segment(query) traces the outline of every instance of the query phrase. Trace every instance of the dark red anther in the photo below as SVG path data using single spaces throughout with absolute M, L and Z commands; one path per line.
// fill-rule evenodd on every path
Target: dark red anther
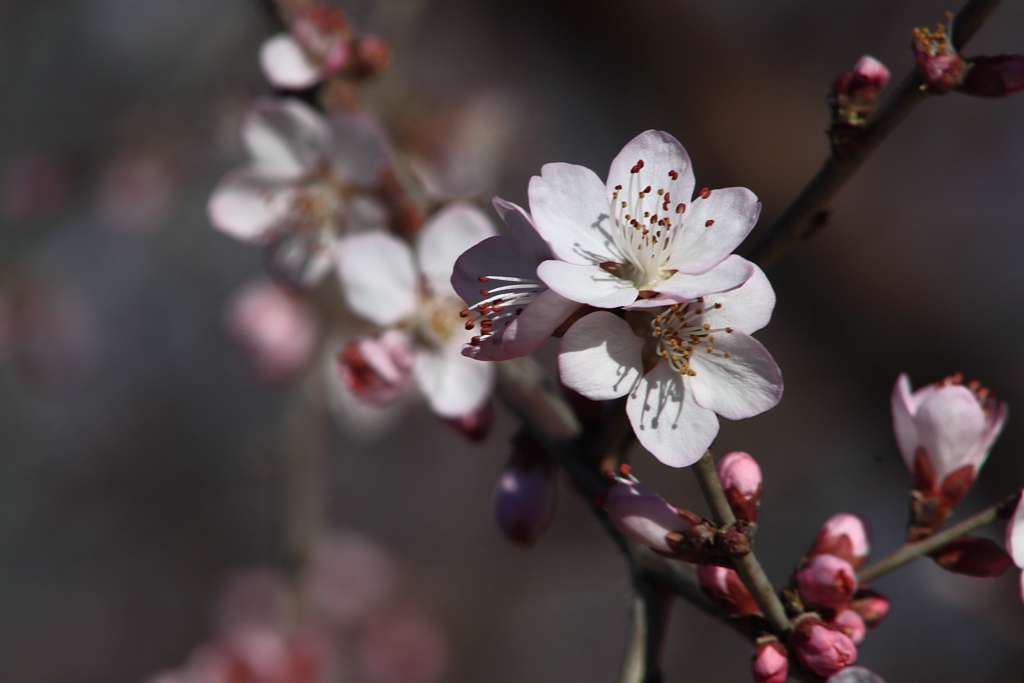
M 705 222 L 705 227 L 711 227 L 714 223 L 715 221 L 712 219 L 710 219 Z
M 497 304 L 491 307 L 494 312 L 499 312 L 505 309 L 503 304 Z
M 669 170 L 668 173 L 672 180 L 677 180 L 679 175 L 678 172 L 674 170 Z
M 643 194 L 649 194 L 651 191 L 652 187 L 649 185 L 640 193 Z
M 631 466 L 627 463 L 623 463 L 619 465 L 619 470 L 621 474 L 625 476 L 629 476 L 631 472 Z
M 686 204 L 684 203 L 680 203 L 676 205 L 675 211 L 677 214 L 681 214 L 685 212 L 686 208 Z
M 465 318 L 469 317 L 471 313 L 469 309 L 465 309 L 459 312 L 460 317 Z
M 617 191 L 621 191 L 623 187 L 621 184 L 619 185 L 617 185 L 613 188 Z
M 470 320 L 466 322 L 464 326 L 466 330 L 471 330 L 473 329 L 475 325 L 474 321 Z
M 479 282 L 487 282 L 491 279 L 489 277 L 485 276 L 481 276 L 477 278 Z
M 703 199 L 707 199 L 710 195 L 711 191 L 709 188 L 706 187 L 701 189 L 700 194 L 700 195 Z
M 489 291 L 485 289 L 480 289 L 482 290 L 479 290 L 480 295 L 486 297 L 490 297 L 490 293 Z
M 644 166 L 644 162 L 642 159 L 637 161 L 637 163 L 631 168 L 631 173 L 635 174 L 639 172 Z

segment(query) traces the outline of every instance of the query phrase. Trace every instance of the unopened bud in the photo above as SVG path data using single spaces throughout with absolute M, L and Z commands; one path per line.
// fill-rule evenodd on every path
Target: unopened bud
M 977 577 L 988 578 L 1000 576 L 1012 563 L 1012 558 L 995 543 L 988 539 L 966 536 L 954 541 L 929 555 L 935 562 L 950 572 Z
M 846 560 L 830 555 L 816 555 L 810 559 L 806 566 L 799 570 L 796 575 L 797 585 L 801 596 L 805 603 L 817 606 L 835 608 L 844 606 L 850 601 L 858 586 L 854 569 Z
M 969 66 L 970 69 L 963 81 L 956 89 L 960 92 L 975 96 L 991 98 L 1008 96 L 1024 89 L 1024 55 L 998 55 L 971 58 Z
M 868 628 L 874 628 L 886 617 L 890 609 L 890 601 L 882 594 L 869 587 L 861 587 L 855 594 L 848 607 L 859 614 Z
M 717 470 L 731 508 L 738 519 L 753 523 L 757 521 L 762 487 L 762 474 L 759 466 L 752 456 L 744 452 L 736 451 L 724 456 L 718 464 Z
M 838 611 L 836 615 L 829 623 L 829 625 L 848 636 L 855 645 L 860 645 L 866 637 L 867 627 L 862 617 L 855 611 L 849 608 L 845 608 Z
M 669 533 L 685 534 L 692 525 L 681 516 L 682 511 L 671 505 L 652 490 L 636 481 L 617 477 L 615 482 L 611 485 L 603 499 L 603 503 L 611 521 L 623 534 L 641 543 L 666 553 L 672 553 L 673 549 L 666 538 Z
M 751 664 L 752 675 L 756 683 L 785 683 L 788 679 L 789 659 L 785 647 L 775 637 L 768 637 L 758 640 L 753 656 Z
M 820 618 L 813 616 L 807 616 L 795 622 L 789 641 L 790 647 L 795 651 L 800 662 L 808 669 L 822 676 L 831 676 L 841 669 L 854 663 L 857 658 L 857 648 L 848 636 L 826 625 Z
M 961 83 L 967 74 L 968 66 L 953 46 L 946 27 L 940 24 L 933 31 L 923 28 L 914 29 L 914 41 L 912 45 L 919 70 L 927 85 L 929 91 L 939 94 L 948 92 Z
M 494 495 L 493 510 L 497 525 L 508 538 L 517 543 L 528 546 L 533 544 L 547 528 L 552 518 L 556 501 L 557 485 L 554 465 L 549 456 L 536 441 L 526 435 L 518 435 L 513 441 L 513 452 L 501 475 Z
M 714 603 L 730 614 L 735 615 L 740 615 L 760 613 L 760 609 L 753 597 L 735 571 L 724 567 L 708 565 L 701 565 L 696 568 L 697 577 L 700 587 L 705 596 Z
M 476 410 L 460 417 L 444 419 L 444 423 L 461 434 L 472 443 L 478 443 L 486 439 L 490 432 L 493 422 L 493 404 L 488 400 L 483 406 Z
M 867 559 L 870 551 L 870 534 L 866 522 L 859 516 L 848 513 L 840 513 L 833 516 L 826 521 L 814 542 L 809 555 L 829 554 L 847 561 L 855 568 L 862 566 Z
M 349 70 L 355 78 L 367 78 L 377 75 L 389 66 L 391 59 L 391 49 L 387 42 L 381 37 L 371 34 L 365 34 L 355 39 L 351 45 L 351 55 L 348 65 Z
M 852 70 L 837 77 L 833 83 L 829 99 L 833 114 L 833 124 L 841 123 L 861 128 L 874 108 L 878 93 L 889 83 L 890 71 L 879 61 L 867 54 L 860 59 Z

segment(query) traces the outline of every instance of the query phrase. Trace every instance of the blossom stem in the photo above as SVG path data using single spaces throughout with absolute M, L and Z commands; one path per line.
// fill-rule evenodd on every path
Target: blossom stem
M 1018 492 L 1005 499 L 960 522 L 917 542 L 905 543 L 898 549 L 886 557 L 864 568 L 857 573 L 858 583 L 863 584 L 875 580 L 923 556 L 931 553 L 975 530 L 1002 519 L 1007 519 L 1012 515 L 1022 493 Z
M 660 663 L 660 657 L 672 604 L 672 594 L 662 586 L 642 576 L 634 574 L 633 583 L 635 593 L 633 601 L 629 639 L 620 677 L 620 683 L 661 683 L 664 679 Z
M 764 614 L 769 623 L 779 636 L 790 630 L 791 625 L 780 600 L 754 553 L 752 551 L 733 560 L 736 571 Z M 726 527 L 736 523 L 736 517 L 730 507 L 716 469 L 712 453 L 709 449 L 693 467 L 696 477 L 711 510 L 714 521 L 720 526 Z
M 888 98 L 865 128 L 859 139 L 841 154 L 832 153 L 812 180 L 788 207 L 764 232 L 759 243 L 750 251 L 748 258 L 765 267 L 774 263 L 788 250 L 811 237 L 827 220 L 827 210 L 823 208 L 892 130 L 896 128 L 929 93 L 921 88 L 923 81 L 915 67 L 904 79 L 897 90 Z M 958 50 L 969 40 L 1002 0 L 969 0 L 953 20 L 953 44 Z

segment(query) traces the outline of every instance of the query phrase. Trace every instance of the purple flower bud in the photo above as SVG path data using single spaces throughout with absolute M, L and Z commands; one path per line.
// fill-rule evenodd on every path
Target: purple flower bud
M 651 489 L 635 481 L 617 477 L 615 482 L 610 486 L 604 498 L 603 503 L 612 522 L 623 534 L 641 543 L 666 553 L 672 553 L 673 549 L 665 537 L 670 533 L 685 533 L 690 527 L 690 523 L 682 518 L 679 510 L 667 502 Z
M 812 557 L 808 564 L 797 572 L 796 579 L 799 592 L 806 603 L 818 606 L 836 608 L 846 605 L 851 599 L 858 587 L 854 569 L 847 561 L 835 556 L 823 554 Z
M 789 664 L 788 655 L 784 645 L 773 637 L 758 640 L 751 664 L 752 673 L 755 683 L 785 683 L 788 679 Z
M 1012 563 L 1011 557 L 995 543 L 988 539 L 966 536 L 953 541 L 930 555 L 935 562 L 950 572 L 977 577 L 988 578 L 1000 576 Z
M 1024 89 L 1024 55 L 997 55 L 971 58 L 969 65 L 969 70 L 963 81 L 956 89 L 960 92 L 975 96 L 991 98 L 1008 96 Z
M 740 615 L 760 613 L 760 609 L 753 597 L 734 570 L 714 565 L 699 565 L 696 569 L 698 581 L 702 592 L 714 603 L 732 615 Z
M 494 496 L 493 510 L 497 525 L 508 538 L 517 543 L 528 546 L 532 545 L 547 528 L 553 516 L 557 490 L 554 465 L 547 454 L 535 440 L 521 434 L 513 442 L 513 453 L 501 475 Z
M 735 451 L 724 456 L 718 464 L 718 473 L 731 508 L 738 519 L 753 523 L 757 521 L 762 485 L 762 476 L 760 468 L 754 458 L 745 452 Z
M 862 566 L 867 559 L 870 549 L 870 535 L 866 522 L 858 516 L 850 513 L 839 513 L 828 519 L 812 545 L 809 556 L 824 554 L 832 555 L 847 561 L 855 568 Z
M 790 647 L 794 649 L 800 662 L 810 670 L 822 676 L 830 676 L 845 667 L 855 662 L 857 658 L 856 646 L 848 636 L 828 626 L 818 617 L 808 616 L 796 622 L 789 638 Z

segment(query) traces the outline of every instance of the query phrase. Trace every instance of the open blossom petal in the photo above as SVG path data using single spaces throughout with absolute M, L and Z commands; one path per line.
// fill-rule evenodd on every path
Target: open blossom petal
M 705 297 L 712 305 L 704 307 L 702 320 L 713 328 L 721 328 L 728 327 L 747 334 L 752 334 L 768 324 L 776 302 L 776 296 L 767 277 L 760 268 L 754 266 L 753 272 L 748 280 L 739 288 Z M 714 306 L 717 302 L 721 307 Z
M 421 231 L 418 242 L 418 252 L 420 267 L 427 280 L 429 289 L 437 296 L 446 295 L 454 298 L 456 294 L 451 283 L 452 274 L 456 261 L 462 253 L 483 240 L 495 235 L 493 225 L 480 210 L 468 204 L 452 204 L 430 218 Z
M 645 160 L 644 172 L 647 176 L 663 182 L 673 171 L 679 176 L 674 185 L 674 190 L 678 195 L 680 201 L 688 201 L 695 189 L 695 181 L 690 159 L 684 148 L 672 135 L 659 131 L 646 131 L 632 139 L 613 160 L 608 175 L 606 203 L 612 201 L 616 186 L 628 187 L 635 178 L 634 168 L 638 160 Z
M 643 371 L 641 357 L 643 340 L 634 335 L 626 322 L 613 314 L 599 311 L 583 317 L 572 326 L 563 337 L 559 357 L 559 371 L 562 382 L 568 387 L 593 400 L 604 400 L 625 396 L 636 385 Z
M 564 163 L 549 163 L 542 167 L 542 175 L 532 177 L 529 186 L 530 207 L 538 233 L 550 246 L 553 253 L 559 260 L 578 265 L 597 264 L 606 261 L 621 261 L 622 257 L 611 242 L 609 207 L 604 184 L 593 171 L 582 166 Z
M 676 303 L 705 296 L 708 292 L 722 292 L 734 289 L 744 284 L 755 271 L 756 266 L 742 257 L 730 255 L 706 272 L 695 274 L 691 274 L 680 270 L 663 282 L 658 289 L 661 296 L 651 299 L 637 301 L 634 307 L 646 307 L 649 303 L 660 301 L 662 306 L 668 303 Z
M 306 173 L 323 160 L 330 141 L 330 135 L 326 122 L 321 115 L 300 100 L 290 99 L 263 100 L 256 103 L 248 112 L 242 126 L 243 140 L 253 160 L 253 166 L 265 174 L 280 177 L 295 177 Z
M 768 351 L 756 340 L 741 332 L 736 331 L 715 338 L 713 349 L 730 354 L 726 357 L 711 353 L 695 353 L 689 362 L 696 375 L 690 378 L 694 397 L 698 404 L 729 419 L 742 419 L 759 414 L 775 406 L 782 397 L 783 387 L 781 372 Z
M 331 115 L 328 121 L 332 135 L 327 153 L 334 171 L 354 183 L 368 185 L 378 180 L 381 171 L 388 159 L 391 151 L 386 134 L 374 118 L 364 112 L 336 112 Z
M 495 196 L 492 200 L 493 206 L 506 225 L 511 229 L 515 237 L 526 245 L 536 256 L 538 261 L 548 259 L 552 257 L 550 248 L 537 232 L 532 218 L 522 207 Z
M 714 412 L 698 405 L 694 399 L 692 389 L 679 379 L 678 372 L 665 363 L 659 363 L 641 379 L 627 401 L 626 410 L 639 442 L 662 462 L 673 467 L 686 467 L 696 462 L 710 446 L 719 431 L 718 419 Z
M 354 312 L 368 320 L 382 326 L 390 326 L 411 315 L 418 305 L 418 276 L 410 248 L 400 240 L 384 232 L 368 232 L 344 237 L 339 242 L 337 251 L 339 275 L 346 300 Z
M 752 230 L 759 216 L 761 206 L 753 192 L 746 188 L 735 187 L 708 191 L 706 198 L 699 194 L 691 203 L 686 214 L 687 223 L 699 226 L 706 226 L 702 229 L 685 231 L 668 263 L 669 267 L 692 273 L 700 273 L 712 267 L 734 251 Z
M 493 352 L 490 360 L 502 360 L 525 356 L 539 348 L 553 333 L 580 305 L 576 302 L 567 299 L 550 290 L 540 293 L 507 327 L 495 345 L 501 350 Z M 503 353 L 505 357 L 497 357 L 497 353 Z
M 311 61 L 301 47 L 290 34 L 282 33 L 271 37 L 264 42 L 260 51 L 260 63 L 266 77 L 276 88 L 291 89 L 301 89 L 310 87 L 320 81 L 323 76 L 321 68 Z
M 480 409 L 487 399 L 493 386 L 494 378 L 494 365 L 489 363 L 482 363 L 461 354 L 461 342 L 434 349 L 422 348 L 417 350 L 413 371 L 417 384 L 435 413 L 446 418 L 463 417 Z
M 208 204 L 208 216 L 213 225 L 234 238 L 246 241 L 260 241 L 269 237 L 269 233 L 287 217 L 296 194 L 295 186 L 289 181 L 266 176 L 246 169 L 227 175 L 215 189 Z
M 636 299 L 637 291 L 632 283 L 613 276 L 596 265 L 578 265 L 556 260 L 549 260 L 539 265 L 536 273 L 550 288 L 564 297 L 580 303 L 602 308 L 615 308 L 629 305 Z

